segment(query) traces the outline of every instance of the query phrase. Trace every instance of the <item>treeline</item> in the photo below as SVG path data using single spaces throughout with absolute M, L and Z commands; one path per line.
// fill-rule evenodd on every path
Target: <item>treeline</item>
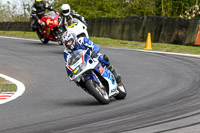
M 59 8 L 62 3 L 69 3 L 73 9 L 87 18 L 104 17 L 115 17 L 136 16 L 143 16 L 150 15 L 157 16 L 178 17 L 181 15 L 183 16 L 185 15 L 185 11 L 187 11 L 191 10 L 194 6 L 199 4 L 198 0 L 55 0 L 54 7 Z
M 199 0 L 56 0 L 52 1 L 47 1 L 45 2 L 49 3 L 60 12 L 60 8 L 62 4 L 66 3 L 70 4 L 71 8 L 86 18 L 107 17 L 115 17 L 138 16 L 142 16 L 151 15 L 156 16 L 179 17 L 191 18 L 200 16 L 199 5 Z M 0 21 L 29 21 L 31 7 L 33 2 L 32 0 L 28 0 L 25 2 L 21 3 L 20 8 L 21 9 L 17 9 L 17 5 L 12 4 L 8 2 L 5 6 L 4 6 L 0 0 L 0 13 L 1 17 Z
M 30 14 L 31 6 L 30 1 L 26 1 L 22 3 L 17 4 L 19 5 L 9 2 L 9 1 L 6 3 L 2 3 L 4 2 L 0 1 L 0 22 L 4 22 L 9 21 L 9 22 L 18 21 L 29 21 L 30 19 Z

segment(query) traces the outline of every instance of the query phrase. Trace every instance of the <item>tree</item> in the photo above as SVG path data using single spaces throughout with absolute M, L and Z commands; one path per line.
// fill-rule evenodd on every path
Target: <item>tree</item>
M 15 3 L 11 4 L 9 1 L 5 4 L 3 4 L 0 0 L 0 9 L 1 21 L 29 21 L 30 15 L 31 4 L 30 1 L 27 1 L 20 4 L 22 5 L 13 4 Z M 20 7 L 20 8 L 18 7 L 19 5 Z
M 60 12 L 61 12 L 61 5 L 65 3 L 68 3 L 71 7 L 74 10 L 78 13 L 86 18 L 107 17 L 116 17 L 137 16 L 147 16 L 145 15 L 163 16 L 172 17 L 187 16 L 187 18 L 192 17 L 192 16 L 197 17 L 199 16 L 196 11 L 196 14 L 194 15 L 195 10 L 199 9 L 197 7 L 199 3 L 198 0 L 51 0 L 45 1 L 50 4 L 56 9 Z M 29 21 L 30 14 L 30 10 L 32 5 L 33 0 L 28 0 L 28 1 L 21 3 L 22 10 L 18 11 L 16 11 L 17 9 L 17 5 L 12 4 L 8 2 L 6 5 L 2 5 L 2 3 L 0 0 L 0 9 L 1 21 Z M 15 11 L 13 11 L 13 7 L 15 7 Z

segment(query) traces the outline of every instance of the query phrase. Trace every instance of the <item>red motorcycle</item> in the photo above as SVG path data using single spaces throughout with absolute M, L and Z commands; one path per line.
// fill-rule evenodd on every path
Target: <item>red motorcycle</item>
M 46 23 L 44 24 L 46 25 L 42 26 L 39 30 L 36 30 L 38 36 L 41 41 L 41 42 L 46 44 L 50 41 L 57 41 L 58 43 L 58 44 L 62 45 L 61 37 L 62 37 L 63 30 L 58 28 L 59 24 L 59 23 L 58 19 L 59 15 L 52 11 L 51 12 L 45 13 L 43 17 L 40 20 Z

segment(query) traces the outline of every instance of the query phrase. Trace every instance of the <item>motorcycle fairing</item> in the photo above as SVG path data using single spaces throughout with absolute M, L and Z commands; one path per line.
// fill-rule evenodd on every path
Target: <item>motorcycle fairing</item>
M 100 63 L 93 69 L 100 74 L 101 74 L 101 75 L 108 83 L 110 90 L 109 88 L 110 92 L 109 90 L 109 96 L 111 96 L 117 93 L 118 93 L 116 80 L 115 79 L 114 75 L 112 73 L 106 66 L 103 68 Z
M 74 19 L 76 22 L 70 26 L 68 27 L 69 26 L 65 26 L 67 30 L 72 32 L 76 34 L 76 36 L 78 36 L 82 34 L 86 34 L 85 35 L 88 39 L 89 37 L 87 30 L 87 26 L 84 24 L 79 20 L 75 18 Z
M 58 19 L 59 16 L 57 15 L 52 11 L 46 14 L 40 19 L 45 22 L 46 22 L 46 25 L 42 27 L 42 30 L 41 31 L 45 39 L 46 38 L 47 38 L 52 41 L 57 41 L 57 40 L 54 35 L 53 33 L 52 35 L 52 31 L 54 27 L 58 27 L 59 26 Z
M 72 28 L 76 26 L 77 24 L 78 23 L 73 23 L 69 26 L 67 27 Z
M 93 59 L 87 54 L 85 54 L 85 58 L 84 58 L 86 63 L 88 63 L 88 60 Z

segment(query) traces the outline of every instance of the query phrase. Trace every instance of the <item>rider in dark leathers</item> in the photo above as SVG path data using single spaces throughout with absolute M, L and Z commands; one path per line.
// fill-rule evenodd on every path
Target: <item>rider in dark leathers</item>
M 104 54 L 99 53 L 100 49 L 100 47 L 92 42 L 89 38 L 83 37 L 77 38 L 75 34 L 69 31 L 67 31 L 63 34 L 62 39 L 62 41 L 65 48 L 64 53 L 64 57 L 66 64 L 69 56 L 72 52 L 77 50 L 80 49 L 86 50 L 88 48 L 90 49 L 86 52 L 93 58 L 96 58 L 102 63 L 107 66 L 114 75 L 118 84 L 121 83 L 121 76 L 118 74 L 116 72 L 111 64 L 110 65 L 109 58 Z M 72 73 L 66 66 L 66 69 L 69 77 Z M 83 86 L 79 83 L 76 84 L 81 86 Z
M 31 23 L 33 31 L 40 30 L 41 30 L 41 26 L 44 26 L 45 24 L 46 23 L 40 20 L 43 16 L 44 16 L 46 8 L 47 9 L 51 11 L 53 11 L 58 14 L 59 14 L 55 9 L 47 4 L 48 3 L 43 2 L 43 0 L 35 0 L 35 2 L 31 9 L 32 17 L 32 23 Z

